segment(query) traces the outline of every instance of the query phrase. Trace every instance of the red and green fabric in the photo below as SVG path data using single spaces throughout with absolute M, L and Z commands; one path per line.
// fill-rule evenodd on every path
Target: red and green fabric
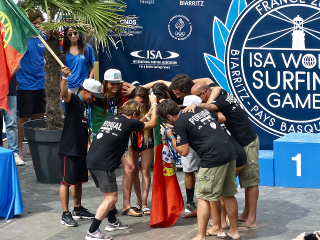
M 177 178 L 175 170 L 174 160 L 170 155 L 168 151 L 168 147 L 160 133 L 160 125 L 162 122 L 159 117 L 157 126 L 154 130 L 154 162 L 153 173 L 152 196 L 151 206 L 150 225 L 152 227 L 169 227 L 173 225 L 177 220 L 181 214 L 184 208 L 184 203 L 180 187 Z
M 12 0 L 1 0 L 0 3 L 0 67 L 1 71 L 0 78 L 0 108 L 4 109 L 8 111 L 8 100 L 7 102 L 8 87 L 11 78 L 11 74 L 13 70 L 19 62 L 22 57 L 26 52 L 28 40 L 34 35 L 39 35 L 39 33 L 35 27 L 31 23 Z

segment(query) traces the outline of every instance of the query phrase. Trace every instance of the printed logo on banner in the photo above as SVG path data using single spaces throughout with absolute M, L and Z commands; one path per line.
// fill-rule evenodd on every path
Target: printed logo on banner
M 188 18 L 182 15 L 176 15 L 171 18 L 168 25 L 169 35 L 170 33 L 171 37 L 177 40 L 184 40 L 188 38 L 191 34 L 192 30 L 192 26 Z
M 319 72 L 320 66 L 320 34 L 318 30 L 320 22 L 320 8 L 316 1 L 291 1 L 257 0 L 246 6 L 246 1 L 234 0 L 230 7 L 225 25 L 218 18 L 214 19 L 213 37 L 215 45 L 216 57 L 204 53 L 206 62 L 211 72 L 221 86 L 233 94 L 243 105 L 252 121 L 258 126 L 267 132 L 280 137 L 290 132 L 320 132 L 320 119 L 319 115 L 320 103 L 320 76 Z
M 180 5 L 189 6 L 204 6 L 204 1 L 188 1 L 180 0 L 179 3 L 180 1 Z
M 121 20 L 121 23 L 123 23 L 131 27 L 121 28 L 126 32 L 120 32 L 120 34 L 122 37 L 125 36 L 132 36 L 140 34 L 142 34 L 143 26 L 140 26 L 137 19 L 124 19 L 126 20 Z M 117 36 L 118 35 L 112 34 L 110 35 L 115 36 Z
M 143 4 L 154 4 L 155 0 L 140 0 L 140 3 Z
M 141 50 L 137 50 L 139 51 L 134 51 L 130 53 L 130 55 L 136 58 L 140 58 L 139 60 L 135 59 L 136 60 L 133 60 L 132 64 L 138 64 L 140 69 L 141 68 L 150 68 L 165 69 L 169 69 L 173 66 L 179 66 L 177 60 L 167 60 L 170 59 L 174 59 L 179 57 L 179 54 L 171 51 L 150 50 L 145 50 L 147 51 Z

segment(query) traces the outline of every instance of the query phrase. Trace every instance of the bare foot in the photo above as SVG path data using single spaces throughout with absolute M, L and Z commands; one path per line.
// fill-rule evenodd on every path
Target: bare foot
M 181 217 L 186 218 L 197 217 L 197 209 L 196 209 L 190 213 L 186 214 L 183 216 Z
M 252 225 L 250 226 L 249 224 L 249 226 L 244 223 L 238 226 L 238 231 L 242 231 L 251 230 L 258 229 L 258 228 L 257 224 Z
M 196 237 L 191 239 L 192 240 L 205 240 L 205 238 L 202 238 L 197 235 Z
M 247 216 L 245 217 L 242 213 L 239 217 L 238 215 L 238 222 L 245 222 L 247 220 Z
M 28 148 L 27 153 L 29 156 L 31 154 L 30 149 L 31 148 Z

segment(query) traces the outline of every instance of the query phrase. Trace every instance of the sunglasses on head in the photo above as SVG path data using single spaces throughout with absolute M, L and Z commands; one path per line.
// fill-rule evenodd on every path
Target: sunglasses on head
M 67 34 L 68 37 L 72 37 L 72 35 L 77 36 L 78 34 L 78 32 L 76 31 L 72 32 L 71 32 Z

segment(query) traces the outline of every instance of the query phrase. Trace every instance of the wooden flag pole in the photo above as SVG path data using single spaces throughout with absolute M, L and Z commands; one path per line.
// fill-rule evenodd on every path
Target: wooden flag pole
M 65 66 L 58 57 L 52 50 L 42 37 L 39 35 L 37 36 L 40 40 L 45 46 L 52 55 L 60 65 L 61 67 Z

